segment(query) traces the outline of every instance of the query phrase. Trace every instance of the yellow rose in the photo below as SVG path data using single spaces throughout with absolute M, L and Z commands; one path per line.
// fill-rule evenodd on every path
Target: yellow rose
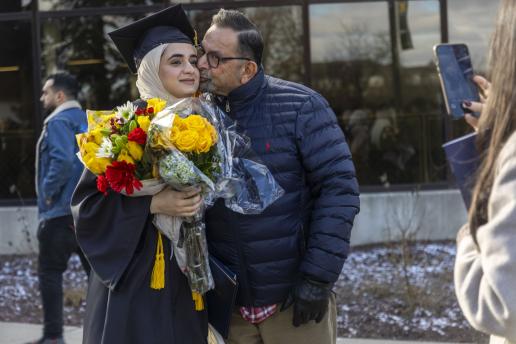
M 178 149 L 183 152 L 191 152 L 195 149 L 196 145 L 197 142 L 199 138 L 199 134 L 197 132 L 190 130 L 184 130 L 186 131 L 181 131 L 178 135 L 176 140 L 174 143 L 177 149 Z
M 206 126 L 206 121 L 202 116 L 198 115 L 189 115 L 185 120 L 187 128 L 199 132 L 205 128 Z
M 140 128 L 146 132 L 148 132 L 149 127 L 150 125 L 150 121 L 149 116 L 137 116 L 137 121 Z
M 213 125 L 210 124 L 212 123 L 208 123 L 204 132 L 206 132 L 209 136 L 210 134 L 211 139 L 213 142 L 217 142 L 218 138 L 218 133 Z
M 134 160 L 139 161 L 140 161 L 143 155 L 143 148 L 137 143 L 133 141 L 128 141 L 126 148 Z
M 175 115 L 174 118 L 173 122 L 173 126 L 177 127 L 180 131 L 188 129 L 185 119 L 181 118 L 179 115 Z
M 170 132 L 170 138 L 172 143 L 174 143 L 177 139 L 178 135 L 181 131 L 180 130 L 177 126 L 173 126 Z
M 129 154 L 127 150 L 128 149 L 122 149 L 117 158 L 117 161 L 124 161 L 127 163 L 135 164 L 135 162 L 131 156 Z
M 211 148 L 213 144 L 213 142 L 210 135 L 207 131 L 204 131 L 199 137 L 196 144 L 196 148 L 195 149 L 196 153 L 207 153 Z
M 152 98 L 148 100 L 147 101 L 147 109 L 151 107 L 152 107 L 154 111 L 153 113 L 156 114 L 158 113 L 166 107 L 166 101 L 159 98 Z

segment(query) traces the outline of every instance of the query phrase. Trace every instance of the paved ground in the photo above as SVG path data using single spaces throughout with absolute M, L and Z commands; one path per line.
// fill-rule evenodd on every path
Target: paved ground
M 0 322 L 0 344 L 24 344 L 30 341 L 38 339 L 41 334 L 41 325 L 16 323 Z M 353 339 L 349 339 L 339 338 L 339 339 L 337 344 L 417 344 L 440 344 L 438 343 L 423 342 L 401 341 L 379 340 Z M 82 329 L 77 327 L 66 327 L 64 336 L 67 344 L 80 344 L 82 339 Z M 445 343 L 448 344 L 454 344 L 452 343 Z

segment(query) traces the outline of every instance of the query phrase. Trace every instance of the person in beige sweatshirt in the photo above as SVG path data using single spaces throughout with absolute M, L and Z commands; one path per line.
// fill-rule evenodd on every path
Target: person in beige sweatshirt
M 502 0 L 490 51 L 490 64 L 492 84 L 481 82 L 481 88 L 489 94 L 484 104 L 464 104 L 468 107 L 482 109 L 478 123 L 471 117 L 467 118 L 468 123 L 478 125 L 477 147 L 485 147 L 482 152 L 482 161 L 476 178 L 472 202 L 468 216 L 468 223 L 463 226 L 457 235 L 457 254 L 454 273 L 455 288 L 459 304 L 466 318 L 476 330 L 491 334 L 491 343 L 516 343 L 516 0 Z

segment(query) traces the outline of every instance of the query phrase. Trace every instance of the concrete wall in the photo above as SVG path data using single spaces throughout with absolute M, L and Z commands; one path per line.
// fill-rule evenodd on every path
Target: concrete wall
M 407 192 L 363 194 L 361 198 L 361 211 L 355 220 L 351 241 L 352 245 L 359 245 L 379 243 L 398 239 L 401 235 L 420 240 L 433 240 L 454 239 L 458 229 L 466 220 L 466 211 L 459 192 L 455 190 L 441 190 L 416 193 Z M 0 207 L 0 254 L 19 254 L 37 251 L 37 240 L 35 235 L 37 228 L 37 207 Z
M 37 220 L 37 208 L 33 206 L 31 207 L 0 207 L 0 254 L 19 254 L 32 252 L 36 252 L 38 245 L 36 235 L 38 221 Z
M 351 239 L 351 245 L 363 245 L 395 240 L 404 235 L 412 239 L 423 240 L 434 240 L 455 239 L 456 232 L 467 221 L 467 214 L 465 206 L 458 190 L 438 190 L 436 191 L 427 191 L 416 193 L 405 192 L 387 193 L 373 193 L 361 195 L 361 210 L 355 221 Z

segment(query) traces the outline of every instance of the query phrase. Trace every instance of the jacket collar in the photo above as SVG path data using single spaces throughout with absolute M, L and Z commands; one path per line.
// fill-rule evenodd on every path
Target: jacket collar
M 242 85 L 230 92 L 228 96 L 220 99 L 222 107 L 225 111 L 231 114 L 235 111 L 237 111 L 243 108 L 257 100 L 263 92 L 266 84 L 265 82 L 265 75 L 262 67 L 260 67 L 256 75 L 247 83 Z
M 44 125 L 46 124 L 54 117 L 59 113 L 65 110 L 72 108 L 77 108 L 81 109 L 81 105 L 75 100 L 69 100 L 56 107 L 51 113 L 51 114 L 46 117 L 44 121 Z

